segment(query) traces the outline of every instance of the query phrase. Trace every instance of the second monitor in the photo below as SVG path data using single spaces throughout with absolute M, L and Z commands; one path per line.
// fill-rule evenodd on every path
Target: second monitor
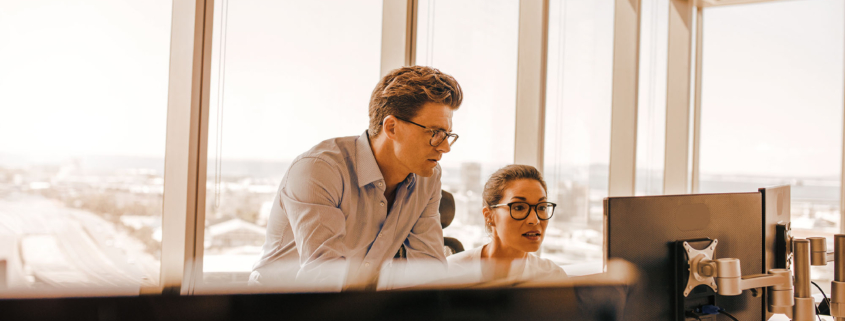
M 678 267 L 683 255 L 678 252 L 677 242 L 687 241 L 702 248 L 708 246 L 712 240 L 718 240 L 715 257 L 740 259 L 741 275 L 765 274 L 763 232 L 763 193 L 743 193 L 683 195 L 636 197 L 613 197 L 605 199 L 605 258 L 620 258 L 631 262 L 642 270 L 644 279 L 638 288 L 632 292 L 626 305 L 624 320 L 686 320 L 687 310 L 698 304 L 712 304 L 720 307 L 740 320 L 762 320 L 766 314 L 763 295 L 759 291 L 755 296 L 748 290 L 736 296 L 716 296 L 711 289 L 705 286 L 696 287 L 687 297 L 678 297 L 679 287 L 682 293 L 686 277 Z

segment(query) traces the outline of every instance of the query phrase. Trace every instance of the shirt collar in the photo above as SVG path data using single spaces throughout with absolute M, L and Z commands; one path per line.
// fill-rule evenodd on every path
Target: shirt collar
M 403 182 L 408 189 L 410 189 L 415 185 L 417 174 L 413 173 L 410 173 Z
M 365 130 L 363 134 L 356 140 L 356 171 L 359 188 L 380 180 L 383 181 L 384 179 L 376 161 L 371 147 L 368 135 L 368 131 Z
M 356 171 L 359 188 L 377 181 L 384 181 L 383 175 L 380 170 L 374 156 L 369 140 L 368 131 L 365 130 L 363 134 L 356 140 Z M 410 173 L 402 183 L 410 190 L 415 184 L 418 176 L 414 173 Z

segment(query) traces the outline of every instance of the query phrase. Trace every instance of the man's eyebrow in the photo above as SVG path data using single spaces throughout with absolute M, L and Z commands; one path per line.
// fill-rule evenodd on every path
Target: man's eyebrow
M 439 130 L 449 133 L 451 131 L 449 131 L 442 127 L 438 126 L 428 126 L 430 129 Z

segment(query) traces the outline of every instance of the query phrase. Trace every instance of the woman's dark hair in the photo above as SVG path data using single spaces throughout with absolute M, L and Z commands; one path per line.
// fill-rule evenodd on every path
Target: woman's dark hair
M 485 203 L 484 206 L 489 207 L 499 203 L 503 197 L 504 192 L 510 182 L 521 179 L 532 179 L 538 181 L 547 193 L 547 186 L 539 170 L 532 166 L 528 165 L 509 165 L 500 169 L 493 173 L 486 183 L 483 190 L 482 197 Z

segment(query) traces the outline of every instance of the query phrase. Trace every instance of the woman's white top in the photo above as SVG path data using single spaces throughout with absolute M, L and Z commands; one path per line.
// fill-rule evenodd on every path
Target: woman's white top
M 525 259 L 514 260 L 507 277 L 507 281 L 518 282 L 533 281 L 562 278 L 567 276 L 564 270 L 552 261 L 547 259 L 541 258 L 531 253 L 527 253 Z M 453 278 L 459 278 L 466 282 L 480 282 L 485 281 L 482 276 L 482 266 L 485 260 L 481 256 L 483 246 L 475 248 L 446 257 L 449 264 L 449 275 Z

